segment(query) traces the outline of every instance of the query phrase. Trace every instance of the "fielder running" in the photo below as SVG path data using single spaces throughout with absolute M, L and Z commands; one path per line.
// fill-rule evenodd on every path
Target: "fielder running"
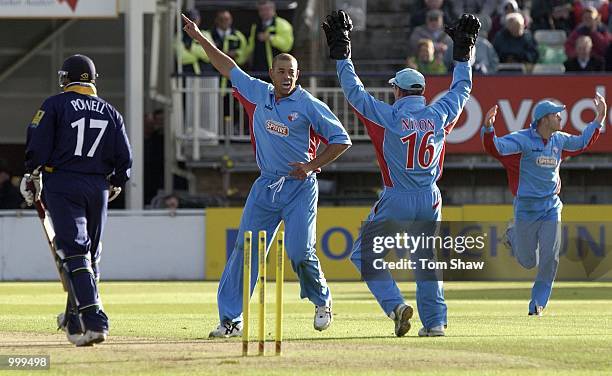
M 251 131 L 251 139 L 261 174 L 252 187 L 245 205 L 235 246 L 228 260 L 220 281 L 218 292 L 219 326 L 210 333 L 210 337 L 233 337 L 242 335 L 242 264 L 244 231 L 267 230 L 267 245 L 270 245 L 282 219 L 285 223 L 286 247 L 293 268 L 300 280 L 301 298 L 308 298 L 315 306 L 314 328 L 318 330 L 326 330 L 332 322 L 331 294 L 315 252 L 316 234 L 315 230 L 318 193 L 316 174 L 320 169 L 340 156 L 351 144 L 349 137 L 337 118 L 327 106 L 296 84 L 299 73 L 296 59 L 288 54 L 276 55 L 269 73 L 273 84 L 255 79 L 240 69 L 233 60 L 222 52 L 201 34 L 193 22 L 183 15 L 185 25 L 184 30 L 203 47 L 215 68 L 224 76 L 231 80 L 236 98 L 241 102 L 248 114 Z M 319 141 L 329 144 L 320 155 L 316 154 Z M 253 268 L 251 283 L 251 292 L 257 280 L 258 270 Z M 253 246 L 252 262 L 257 265 L 257 247 Z
M 588 124 L 580 136 L 561 132 L 561 113 L 566 107 L 547 100 L 540 101 L 535 107 L 530 127 L 496 138 L 493 126 L 498 109 L 497 104 L 488 111 L 481 133 L 482 140 L 485 151 L 500 161 L 507 171 L 509 187 L 514 197 L 514 224 L 507 229 L 505 239 L 520 264 L 527 269 L 538 267 L 538 272 L 532 290 L 527 314 L 540 316 L 548 302 L 558 267 L 561 242 L 561 213 L 563 205 L 558 195 L 562 186 L 558 169 L 565 158 L 582 153 L 597 140 L 606 115 L 607 109 L 605 99 L 598 93 L 594 99 L 597 114 L 595 120 Z
M 350 58 L 350 32 L 353 26 L 349 17 L 344 11 L 332 12 L 323 25 L 330 51 L 330 58 L 337 60 L 337 71 L 341 86 L 348 101 L 364 124 L 374 145 L 383 179 L 384 191 L 365 221 L 424 221 L 434 224 L 441 220 L 441 194 L 435 182 L 441 177 L 445 140 L 455 124 L 469 96 L 472 86 L 470 60 L 480 24 L 476 16 L 464 14 L 454 28 L 447 28 L 447 32 L 454 40 L 454 58 L 456 62 L 450 91 L 439 100 L 427 106 L 424 99 L 425 80 L 422 74 L 415 70 L 408 68 L 401 70 L 389 81 L 394 87 L 395 103 L 391 105 L 376 99 L 367 92 L 356 74 Z M 425 276 L 417 279 L 416 299 L 422 326 L 418 336 L 443 336 L 447 320 L 442 281 Z M 399 338 L 409 331 L 413 309 L 405 302 L 392 276 L 381 280 L 364 278 L 369 288 L 386 314 L 395 321 L 395 333 Z M 363 229 L 353 247 L 351 259 L 363 276 L 361 244 L 365 236 Z
M 41 199 L 48 210 L 54 227 L 56 259 L 62 278 L 68 285 L 68 301 L 66 313 L 58 315 L 58 327 L 65 331 L 69 341 L 78 346 L 87 346 L 104 341 L 108 335 L 109 324 L 98 293 L 98 284 L 100 272 L 98 265 L 110 191 L 117 194 L 128 179 L 132 162 L 131 151 L 121 114 L 110 104 L 97 96 L 96 85 L 97 74 L 93 61 L 85 55 L 74 55 L 65 60 L 58 74 L 60 86 L 63 92 L 46 99 L 30 123 L 27 134 L 25 167 L 27 172 L 22 180 L 21 192 L 29 206 Z

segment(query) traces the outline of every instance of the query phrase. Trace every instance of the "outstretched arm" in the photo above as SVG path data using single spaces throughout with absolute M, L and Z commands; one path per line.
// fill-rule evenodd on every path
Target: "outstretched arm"
M 340 10 L 327 16 L 325 21 L 322 26 L 326 36 L 330 58 L 337 60 L 336 64 L 339 81 L 348 102 L 358 114 L 358 116 L 383 125 L 383 118 L 382 113 L 391 113 L 393 108 L 389 105 L 376 99 L 365 90 L 364 86 L 356 74 L 353 64 L 350 59 L 351 51 L 350 33 L 353 27 L 351 19 L 344 11 Z
M 489 154 L 499 160 L 503 160 L 503 157 L 522 152 L 522 146 L 515 133 L 512 133 L 503 137 L 499 137 L 495 136 L 495 131 L 493 125 L 497 114 L 498 106 L 496 105 L 487 112 L 485 119 L 485 123 L 481 132 L 481 137 L 484 150 Z
M 574 135 L 564 134 L 565 138 L 563 144 L 563 158 L 577 155 L 583 152 L 597 140 L 599 136 L 601 127 L 605 121 L 607 110 L 607 105 L 604 98 L 598 92 L 593 100 L 596 107 L 597 114 L 593 122 L 589 123 L 587 127 L 583 131 L 581 135 Z
M 237 65 L 231 58 L 220 50 L 209 40 L 201 33 L 197 25 L 182 13 L 181 15 L 185 25 L 183 29 L 187 34 L 201 45 L 209 58 L 212 65 L 225 77 L 230 78 L 230 71 Z

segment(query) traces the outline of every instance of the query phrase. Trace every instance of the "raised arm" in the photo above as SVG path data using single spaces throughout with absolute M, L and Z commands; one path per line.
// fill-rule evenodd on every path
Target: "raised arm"
M 230 78 L 230 72 L 236 65 L 233 59 L 217 48 L 214 43 L 213 43 L 203 35 L 196 24 L 183 14 L 181 15 L 185 25 L 183 29 L 188 35 L 200 44 L 206 53 L 210 60 L 210 62 L 224 77 Z
M 571 135 L 566 133 L 562 133 L 563 139 L 563 151 L 562 156 L 565 158 L 577 155 L 583 152 L 597 140 L 599 136 L 601 127 L 605 120 L 607 112 L 607 105 L 604 98 L 598 92 L 595 98 L 593 99 L 597 113 L 595 118 L 583 131 L 581 135 Z
M 330 51 L 329 55 L 331 59 L 337 60 L 337 72 L 342 89 L 350 105 L 357 111 L 359 116 L 375 122 L 379 124 L 383 123 L 382 112 L 392 112 L 392 107 L 389 105 L 376 99 L 365 90 L 364 86 L 356 74 L 354 67 L 350 59 L 351 51 L 350 33 L 353 27 L 351 19 L 343 10 L 331 14 L 326 17 L 326 21 L 321 25 L 326 35 L 327 43 Z
M 485 123 L 481 131 L 481 137 L 484 150 L 489 154 L 504 163 L 504 157 L 521 153 L 523 149 L 517 134 L 516 133 L 512 133 L 503 137 L 499 137 L 495 136 L 495 131 L 493 125 L 497 114 L 498 106 L 496 105 L 487 112 L 485 119 Z
M 433 104 L 433 108 L 440 116 L 443 120 L 442 128 L 443 126 L 449 133 L 462 111 L 472 89 L 472 74 L 470 60 L 474 54 L 474 48 L 477 36 L 481 26 L 480 21 L 473 15 L 464 13 L 454 26 L 445 25 L 445 31 L 453 41 L 453 60 L 457 63 L 453 72 L 453 80 L 449 92 Z

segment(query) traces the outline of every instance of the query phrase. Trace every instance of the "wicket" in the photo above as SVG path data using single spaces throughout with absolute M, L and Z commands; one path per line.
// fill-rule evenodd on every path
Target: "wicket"
M 243 356 L 248 356 L 250 337 L 249 333 L 250 299 L 251 291 L 250 287 L 251 275 L 252 235 L 252 231 L 245 231 L 244 235 L 243 262 L 243 319 L 242 352 Z M 267 233 L 262 230 L 258 235 L 259 300 L 259 320 L 258 343 L 258 355 L 262 356 L 265 355 L 266 328 L 265 319 L 266 277 L 267 279 L 266 265 Z M 281 355 L 282 351 L 282 327 L 283 305 L 284 260 L 284 232 L 280 231 L 277 236 L 276 259 L 276 306 L 275 349 L 276 355 Z

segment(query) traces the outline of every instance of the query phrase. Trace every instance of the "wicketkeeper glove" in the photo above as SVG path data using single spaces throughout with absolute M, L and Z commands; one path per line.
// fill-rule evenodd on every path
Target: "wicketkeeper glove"
M 453 27 L 445 26 L 445 32 L 450 36 L 453 41 L 453 59 L 456 61 L 460 61 L 464 62 L 469 60 L 472 47 L 475 45 L 478 34 L 481 24 L 477 17 L 471 14 L 463 14 Z
M 329 52 L 330 59 L 341 60 L 350 58 L 351 54 L 351 50 L 350 31 L 352 30 L 353 26 L 351 19 L 344 11 L 340 10 L 338 12 L 334 11 L 332 14 L 327 16 L 325 22 L 323 22 L 322 27 L 325 33 L 330 53 Z

